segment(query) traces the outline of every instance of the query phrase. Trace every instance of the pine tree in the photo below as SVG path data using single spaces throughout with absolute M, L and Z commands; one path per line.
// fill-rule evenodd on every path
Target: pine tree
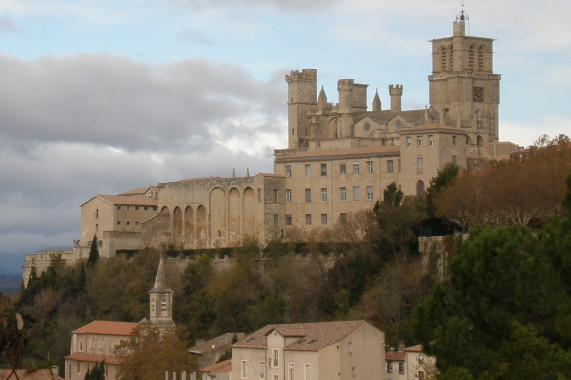
M 95 234 L 94 236 L 91 244 L 90 251 L 87 263 L 87 266 L 91 267 L 92 266 L 98 261 L 99 257 L 99 253 L 97 243 L 97 237 Z

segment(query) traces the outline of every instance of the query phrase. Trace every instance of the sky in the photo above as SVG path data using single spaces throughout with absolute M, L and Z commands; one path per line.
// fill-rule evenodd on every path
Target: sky
M 431 39 L 451 36 L 453 22 L 462 8 L 461 0 L 121 0 L 0 0 L 0 223 L 0 267 L 24 254 L 57 247 L 69 247 L 80 234 L 80 205 L 96 194 L 116 194 L 129 189 L 188 178 L 210 176 L 244 176 L 248 167 L 251 174 L 273 171 L 273 148 L 287 148 L 287 88 L 284 77 L 291 70 L 318 69 L 318 87 L 323 86 L 330 102 L 337 102 L 336 80 L 347 77 L 368 85 L 368 107 L 377 88 L 384 106 L 389 105 L 388 84 L 404 85 L 403 109 L 425 108 L 428 102 L 428 76 L 431 71 Z M 469 35 L 494 38 L 494 72 L 501 74 L 500 137 L 526 147 L 541 135 L 571 134 L 571 39 L 571 2 L 558 0 L 478 0 L 465 0 L 464 9 L 469 18 L 466 29 Z

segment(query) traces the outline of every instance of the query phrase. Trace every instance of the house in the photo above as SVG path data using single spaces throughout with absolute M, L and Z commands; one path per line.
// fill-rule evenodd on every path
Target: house
M 344 379 L 348 378 L 365 380 L 384 379 L 384 333 L 364 320 L 354 321 L 268 325 L 245 337 L 232 346 L 232 379 L 257 380 L 261 379 L 278 380 L 315 380 Z
M 206 341 L 197 342 L 197 344 L 189 349 L 188 350 L 197 360 L 197 364 L 198 368 L 207 367 L 215 363 L 231 349 L 231 345 L 240 339 L 244 337 L 244 333 L 238 332 L 240 333 L 227 333 Z
M 198 372 L 201 376 L 200 380 L 232 380 L 232 365 L 231 360 L 226 360 L 219 363 L 216 363 L 203 368 L 199 368 Z
M 94 321 L 72 332 L 71 349 L 70 355 L 65 357 L 65 380 L 83 380 L 88 370 L 92 369 L 96 364 L 104 361 L 105 375 L 106 380 L 115 379 L 118 373 L 119 360 L 114 355 L 114 348 L 132 335 L 133 331 L 140 323 L 134 322 L 100 321 Z M 165 265 L 161 255 L 158 267 L 154 287 L 149 293 L 150 301 L 150 322 L 160 329 L 173 328 L 175 325 L 172 319 L 172 290 L 167 286 Z
M 435 369 L 435 365 L 436 361 L 434 357 L 428 356 L 423 353 L 421 345 L 417 345 L 406 348 L 401 344 L 398 351 L 394 352 L 393 348 L 389 353 L 385 353 L 385 368 L 386 372 L 385 377 L 386 380 L 422 380 L 425 378 L 426 374 Z

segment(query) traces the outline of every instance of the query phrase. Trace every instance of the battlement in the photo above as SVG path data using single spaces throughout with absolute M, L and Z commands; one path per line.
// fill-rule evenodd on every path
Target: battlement
M 392 95 L 402 95 L 403 93 L 403 86 L 402 84 L 398 84 L 394 85 L 393 84 L 389 85 L 389 94 Z
M 290 74 L 285 76 L 286 81 L 288 82 L 296 80 L 311 81 L 316 81 L 317 79 L 317 70 L 315 69 L 302 69 L 302 71 L 297 70 L 293 71 L 295 70 L 290 71 Z

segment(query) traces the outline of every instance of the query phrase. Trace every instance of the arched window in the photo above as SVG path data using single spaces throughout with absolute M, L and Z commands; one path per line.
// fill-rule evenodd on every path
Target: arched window
M 449 71 L 453 71 L 454 69 L 453 53 L 453 49 L 452 45 L 450 45 L 448 51 L 449 49 L 449 58 L 448 56 L 449 62 Z
M 478 70 L 480 71 L 484 71 L 484 46 L 480 46 L 478 50 Z
M 161 316 L 168 316 L 167 309 L 167 302 L 166 298 L 162 298 L 161 303 Z
M 447 58 L 446 49 L 443 45 L 441 48 L 441 53 L 440 51 L 441 57 L 441 71 L 446 71 L 446 65 L 447 61 L 446 56 Z
M 477 146 L 480 147 L 483 145 L 483 138 L 481 136 L 477 136 Z
M 416 186 L 416 193 L 417 197 L 424 197 L 425 195 L 424 184 L 423 180 L 418 180 Z
M 472 70 L 472 72 L 475 68 L 475 50 L 473 45 L 472 44 L 469 48 L 469 70 Z

